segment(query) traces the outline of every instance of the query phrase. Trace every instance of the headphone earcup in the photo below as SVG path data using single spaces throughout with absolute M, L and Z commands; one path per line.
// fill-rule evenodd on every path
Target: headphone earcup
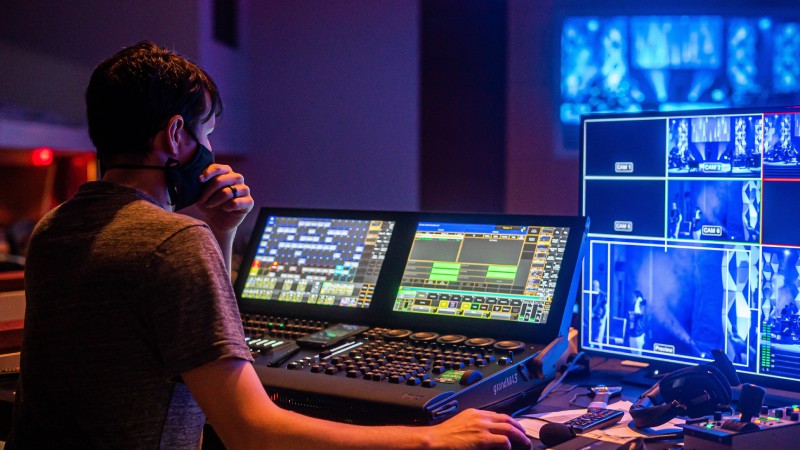
M 731 385 L 728 376 L 716 367 L 713 365 L 706 365 L 705 368 L 708 372 L 710 376 L 707 385 L 712 396 L 715 400 L 715 405 L 729 405 L 732 401 L 732 396 Z M 712 378 L 715 381 L 711 381 Z
M 635 428 L 648 428 L 661 425 L 676 417 L 680 411 L 676 406 L 671 403 L 654 406 L 646 399 L 642 402 L 638 401 L 632 405 L 629 411 L 633 420 Z
M 684 415 L 694 418 L 706 415 L 712 414 L 718 405 L 725 405 L 730 403 L 732 397 L 730 387 L 724 375 L 716 368 L 710 365 L 703 364 L 695 367 L 686 368 L 672 373 L 660 381 L 660 389 L 665 402 L 675 401 L 682 405 L 685 409 Z
M 630 411 L 635 426 L 639 428 L 654 427 L 665 423 L 679 415 L 686 415 L 690 417 L 699 417 L 705 415 L 712 414 L 717 405 L 729 404 L 731 400 L 731 390 L 727 379 L 723 373 L 715 367 L 708 365 L 693 366 L 677 370 L 666 376 L 640 396 L 638 400 L 631 406 Z
M 635 426 L 638 428 L 647 428 L 661 425 L 676 417 L 679 412 L 678 408 L 672 402 L 673 399 L 665 399 L 661 391 L 661 384 L 664 380 L 678 376 L 695 368 L 683 368 L 675 371 L 669 374 L 663 379 L 657 382 L 640 396 L 631 406 L 629 410 Z

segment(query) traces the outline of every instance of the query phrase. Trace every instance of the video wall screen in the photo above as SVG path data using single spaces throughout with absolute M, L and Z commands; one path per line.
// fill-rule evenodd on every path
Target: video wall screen
M 800 13 L 793 9 L 778 11 L 754 6 L 753 10 L 737 15 L 689 15 L 678 13 L 671 15 L 599 15 L 583 14 L 573 11 L 565 13 L 560 27 L 560 90 L 559 117 L 562 124 L 565 148 L 577 149 L 577 126 L 583 113 L 606 112 L 672 111 L 721 107 L 740 107 L 800 104 Z M 724 139 L 723 135 L 708 135 L 708 139 Z

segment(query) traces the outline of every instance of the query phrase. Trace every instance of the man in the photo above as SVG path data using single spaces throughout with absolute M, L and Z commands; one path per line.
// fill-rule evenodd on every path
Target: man
M 212 78 L 193 63 L 151 43 L 145 42 L 121 51 L 97 67 L 86 91 L 89 132 L 101 162 L 102 180 L 83 185 L 75 197 L 48 213 L 37 226 L 31 240 L 26 275 L 27 309 L 20 378 L 12 430 L 7 448 L 198 448 L 203 424 L 207 418 L 228 448 L 508 448 L 513 444 L 530 445 L 518 423 L 506 415 L 470 409 L 442 424 L 429 427 L 362 427 L 313 419 L 277 407 L 266 394 L 251 364 L 228 272 L 234 233 L 254 203 L 243 177 L 226 165 L 214 164 L 209 137 L 223 106 Z M 192 206 L 203 221 L 172 212 Z
M 633 354 L 641 355 L 645 342 L 645 336 L 646 332 L 645 323 L 645 318 L 647 303 L 641 291 L 637 290 L 634 293 L 634 306 L 633 310 L 629 311 L 629 322 L 628 326 L 629 334 L 629 345 Z
M 677 202 L 672 202 L 671 208 L 669 214 L 668 221 L 669 219 L 669 229 L 668 238 L 678 239 L 679 235 L 680 226 L 682 222 L 682 215 L 680 211 L 677 206 Z
M 601 289 L 599 280 L 595 279 L 592 283 L 592 321 L 593 337 L 592 342 L 596 342 L 605 343 L 605 331 L 608 320 L 607 295 Z

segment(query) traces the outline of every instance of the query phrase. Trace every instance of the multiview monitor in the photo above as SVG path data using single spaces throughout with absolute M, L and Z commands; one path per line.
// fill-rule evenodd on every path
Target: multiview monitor
M 800 375 L 800 232 L 800 209 L 795 205 L 800 197 L 800 109 L 765 108 L 758 110 L 716 110 L 583 116 L 581 123 L 580 207 L 593 223 L 583 267 L 581 313 L 581 347 L 592 352 L 651 362 L 687 365 L 710 361 L 712 349 L 723 349 L 741 375 L 757 379 L 761 384 L 798 386 Z

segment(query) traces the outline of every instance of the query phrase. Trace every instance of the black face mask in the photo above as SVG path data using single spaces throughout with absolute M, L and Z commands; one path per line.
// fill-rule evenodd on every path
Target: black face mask
M 198 142 L 198 149 L 192 159 L 182 166 L 177 160 L 170 158 L 164 168 L 168 185 L 168 192 L 170 199 L 175 211 L 183 209 L 196 203 L 200 198 L 207 183 L 201 183 L 199 179 L 201 173 L 214 162 L 214 154 L 206 147 Z
M 121 168 L 130 169 L 156 169 L 165 171 L 170 201 L 176 211 L 183 209 L 196 203 L 200 198 L 207 183 L 201 183 L 199 179 L 201 173 L 209 166 L 214 163 L 214 154 L 195 138 L 198 145 L 198 149 L 192 159 L 182 166 L 177 159 L 169 158 L 165 166 L 120 164 L 106 167 L 101 167 L 102 173 L 109 169 Z

